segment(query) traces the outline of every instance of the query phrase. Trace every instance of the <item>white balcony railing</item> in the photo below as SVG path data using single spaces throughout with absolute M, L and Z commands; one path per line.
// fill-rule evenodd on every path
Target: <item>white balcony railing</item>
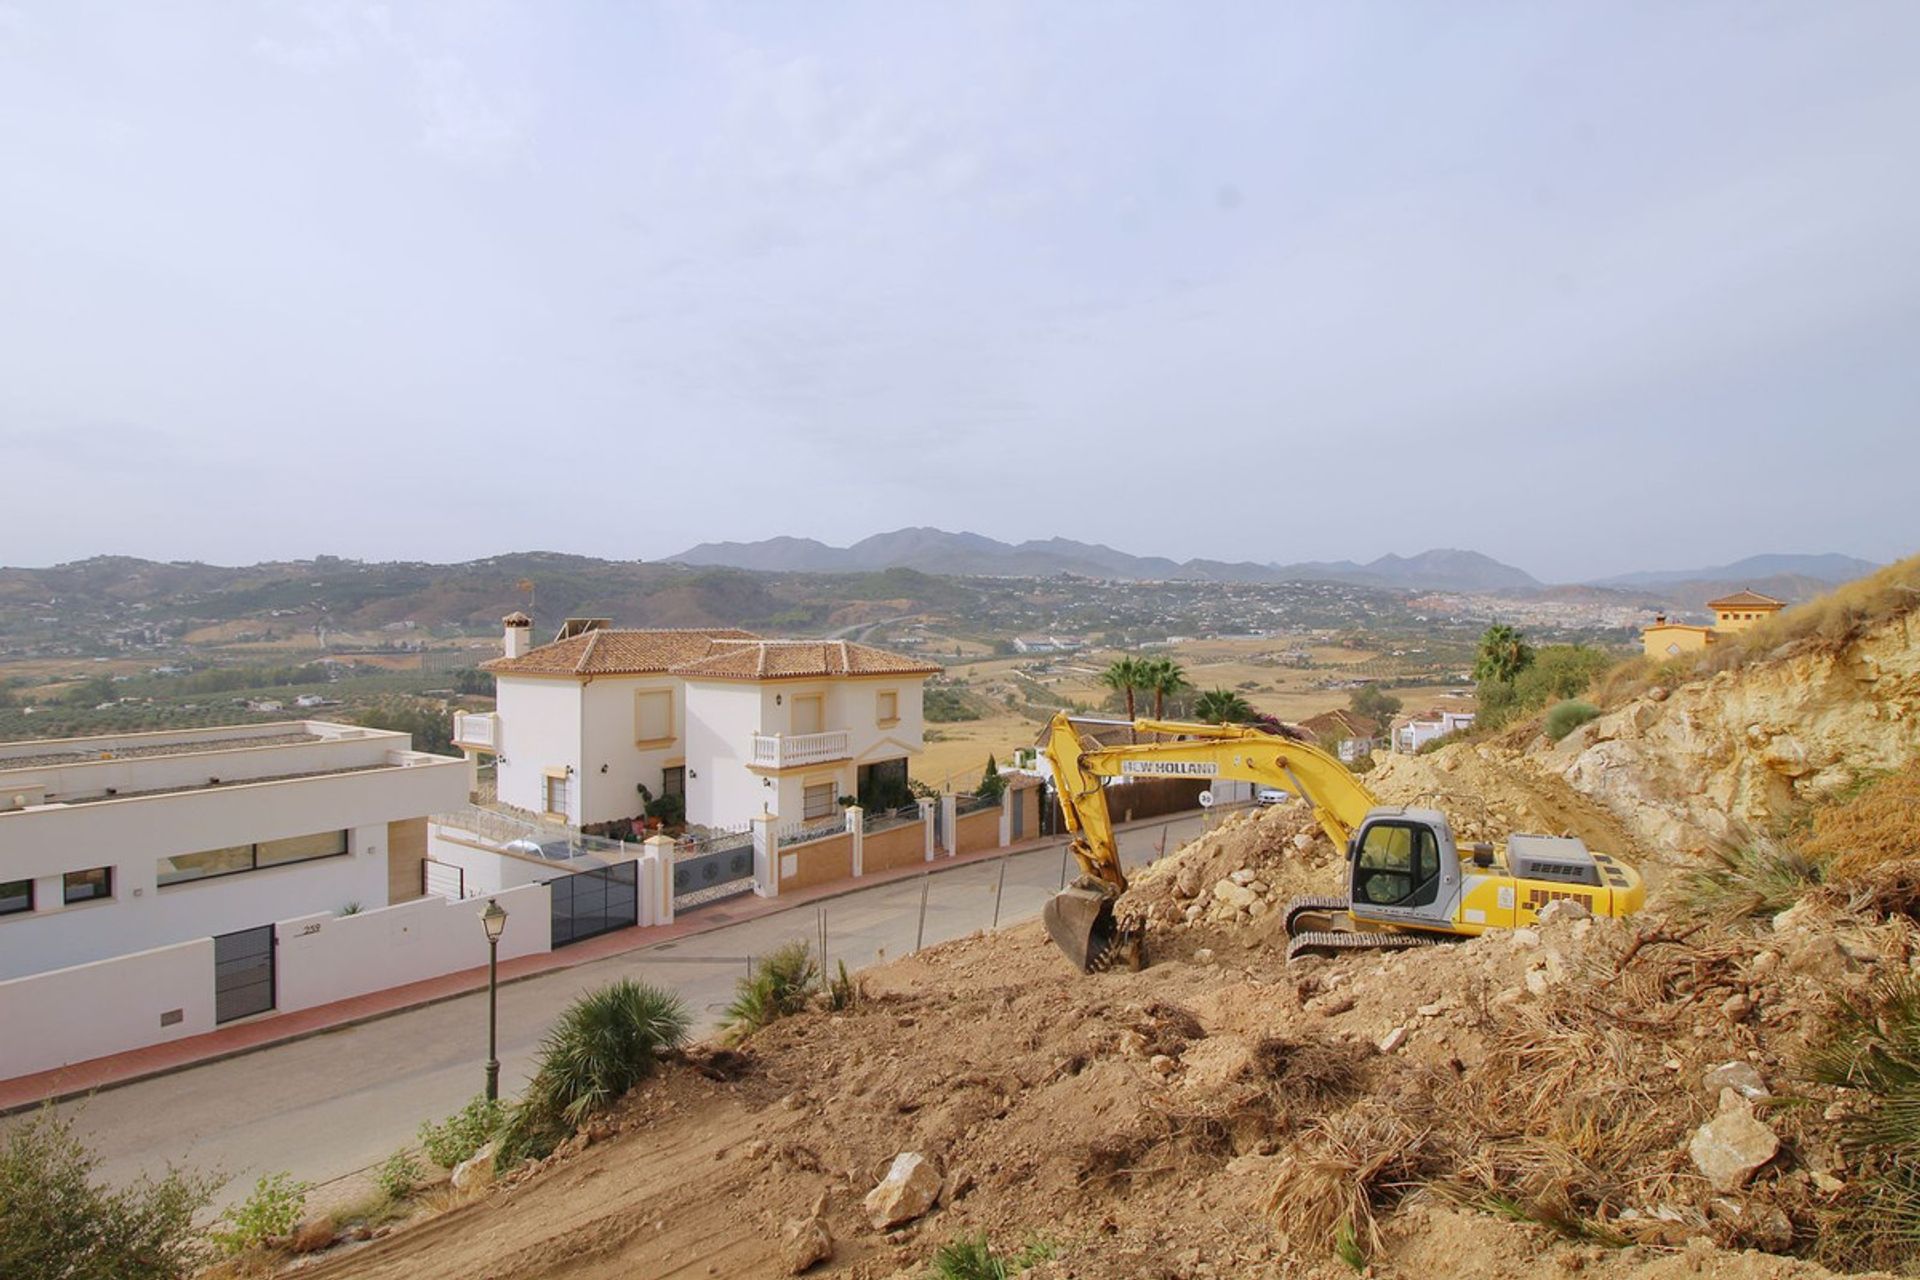
M 755 767 L 779 769 L 850 758 L 850 733 L 846 730 L 830 730 L 824 732 L 796 735 L 754 734 L 751 741 L 750 763 Z
M 453 742 L 459 746 L 497 751 L 499 743 L 499 723 L 497 713 L 472 713 L 456 712 L 454 718 Z

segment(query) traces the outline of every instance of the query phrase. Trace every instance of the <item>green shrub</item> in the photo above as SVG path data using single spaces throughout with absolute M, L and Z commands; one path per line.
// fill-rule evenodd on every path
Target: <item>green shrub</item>
M 295 1180 L 287 1172 L 262 1176 L 247 1199 L 227 1212 L 209 1236 L 222 1251 L 228 1254 L 238 1254 L 263 1243 L 270 1238 L 289 1235 L 302 1219 L 309 1184 Z
M 848 1010 L 858 1003 L 860 996 L 859 989 L 848 973 L 844 960 L 839 960 L 837 964 L 837 975 L 828 983 L 828 994 L 829 1008 L 836 1012 Z
M 648 984 L 625 979 L 579 997 L 563 1012 L 543 1041 L 538 1065 L 521 1101 L 513 1108 L 501 1132 L 495 1167 L 507 1167 L 525 1158 L 543 1156 L 594 1113 L 614 1103 L 653 1070 L 662 1054 L 685 1043 L 692 1021 L 685 1003 L 676 995 Z
M 1547 713 L 1544 724 L 1544 731 L 1550 739 L 1557 742 L 1564 738 L 1576 728 L 1591 721 L 1600 715 L 1599 709 L 1591 704 L 1580 701 L 1564 701 L 1557 704 Z
M 1907 1273 L 1920 1258 L 1920 979 L 1904 971 L 1881 981 L 1863 996 L 1839 995 L 1825 1031 L 1802 1065 L 1815 1080 L 1849 1090 L 1851 1105 L 1842 1125 L 1842 1143 L 1855 1170 L 1829 1229 L 1822 1232 L 1818 1253 L 1832 1265 L 1885 1267 Z
M 192 1219 L 209 1204 L 220 1179 L 170 1171 L 158 1181 L 144 1177 L 120 1189 L 106 1188 L 91 1181 L 98 1159 L 72 1134 L 72 1121 L 46 1111 L 0 1135 L 0 1276 L 60 1280 L 179 1280 L 196 1272 L 206 1259 L 205 1245 Z
M 376 1184 L 384 1195 L 393 1200 L 400 1200 L 410 1195 L 425 1173 L 418 1159 L 410 1151 L 400 1150 L 388 1158 L 376 1171 Z
M 1764 836 L 1753 836 L 1712 850 L 1709 864 L 1689 874 L 1686 884 L 1687 899 L 1707 911 L 1734 911 L 1748 915 L 1773 915 L 1792 907 L 1807 891 L 1823 882 L 1822 865 L 1793 845 Z
M 783 945 L 756 962 L 750 975 L 737 983 L 736 996 L 726 1011 L 730 1031 L 737 1039 L 782 1018 L 800 1012 L 819 983 L 819 969 L 806 942 L 797 940 Z
M 1031 1239 L 1015 1254 L 1003 1257 L 992 1248 L 987 1237 L 983 1234 L 978 1236 L 962 1236 L 939 1247 L 933 1255 L 930 1273 L 932 1280 L 1005 1280 L 1056 1256 L 1057 1248 L 1052 1242 L 1041 1239 Z
M 420 1126 L 419 1135 L 428 1158 L 441 1167 L 449 1170 L 473 1156 L 480 1147 L 496 1136 L 505 1118 L 504 1108 L 498 1102 L 490 1102 L 483 1096 L 476 1096 L 461 1109 L 437 1125 L 427 1121 Z

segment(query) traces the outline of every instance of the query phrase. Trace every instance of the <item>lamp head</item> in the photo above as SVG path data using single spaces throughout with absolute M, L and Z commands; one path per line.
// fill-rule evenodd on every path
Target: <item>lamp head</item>
M 490 942 L 497 942 L 501 936 L 509 913 L 498 904 L 497 900 L 490 898 L 487 906 L 480 917 L 487 937 Z

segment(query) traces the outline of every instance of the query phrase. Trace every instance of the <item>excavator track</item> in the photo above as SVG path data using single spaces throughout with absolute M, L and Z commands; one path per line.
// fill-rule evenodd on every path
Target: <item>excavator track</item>
M 1286 909 L 1285 928 L 1289 938 L 1301 932 L 1300 921 L 1303 916 L 1314 915 L 1339 915 L 1348 912 L 1351 900 L 1346 896 L 1329 896 L 1323 895 L 1298 897 L 1290 901 Z M 1325 927 L 1317 927 L 1307 932 L 1323 932 L 1332 931 Z
M 1324 957 L 1328 958 L 1359 953 L 1382 953 L 1435 946 L 1438 940 L 1428 935 L 1391 932 L 1306 932 L 1291 940 L 1285 957 L 1289 961 L 1305 956 Z

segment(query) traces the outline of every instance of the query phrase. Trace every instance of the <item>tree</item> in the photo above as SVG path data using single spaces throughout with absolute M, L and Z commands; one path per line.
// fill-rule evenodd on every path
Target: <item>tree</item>
M 1250 703 L 1238 693 L 1224 688 L 1216 688 L 1200 694 L 1194 706 L 1194 714 L 1200 720 L 1211 724 L 1249 723 L 1256 713 Z
M 1147 686 L 1145 665 L 1140 659 L 1129 656 L 1114 660 L 1099 678 L 1101 684 L 1124 694 L 1127 719 L 1132 722 L 1136 717 L 1136 692 Z
M 99 1159 L 72 1133 L 72 1121 L 44 1112 L 0 1136 L 0 1275 L 68 1280 L 178 1280 L 197 1271 L 208 1257 L 193 1217 L 208 1205 L 221 1179 L 170 1171 L 158 1180 L 144 1177 L 123 1188 L 113 1190 L 92 1181 Z
M 1143 664 L 1144 687 L 1152 692 L 1154 700 L 1154 718 L 1163 719 L 1166 699 L 1188 688 L 1189 684 L 1184 669 L 1170 658 L 1161 657 L 1146 660 Z
M 998 801 L 1005 791 L 1006 782 L 1000 773 L 994 756 L 990 752 L 985 766 L 981 780 L 976 789 L 976 795 Z
M 62 696 L 62 701 L 68 705 L 83 707 L 93 707 L 103 703 L 117 701 L 119 695 L 113 679 L 106 674 L 97 675 L 69 688 Z
M 1403 706 L 1402 700 L 1388 693 L 1377 685 L 1368 684 L 1351 691 L 1349 698 L 1349 708 L 1354 715 L 1371 722 L 1383 729 L 1391 723 L 1394 716 L 1400 712 Z
M 1485 631 L 1479 643 L 1473 674 L 1476 681 L 1510 683 L 1533 663 L 1534 651 L 1525 641 L 1521 632 L 1506 624 L 1494 624 Z

